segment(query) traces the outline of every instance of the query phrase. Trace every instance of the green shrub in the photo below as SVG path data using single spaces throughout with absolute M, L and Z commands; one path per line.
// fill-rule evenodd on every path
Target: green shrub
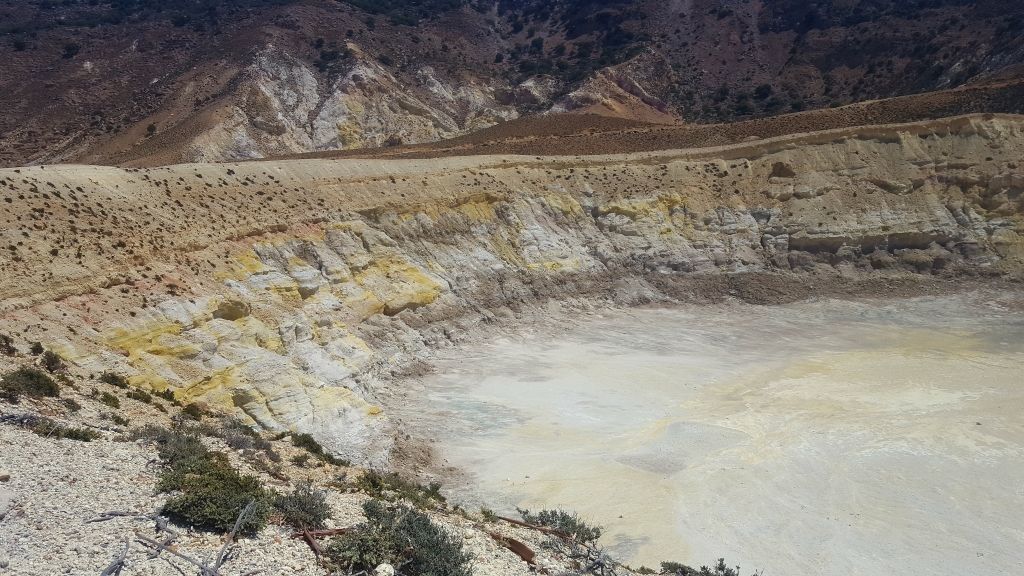
M 697 571 L 692 568 L 681 563 L 668 561 L 670 562 L 661 562 L 661 569 L 663 574 L 671 574 L 681 576 L 693 576 L 697 574 Z
M 30 349 L 30 353 L 37 356 L 44 352 L 44 348 L 40 342 L 36 342 L 31 345 Z
M 282 471 L 281 466 L 275 463 L 280 461 L 280 457 L 276 453 L 270 452 L 279 458 L 275 461 L 271 461 L 270 457 L 258 456 L 251 461 L 254 468 L 267 474 L 279 480 L 286 481 L 290 478 Z
M 161 398 L 170 402 L 176 402 L 176 399 L 174 395 L 173 391 L 168 388 L 162 391 L 154 392 L 153 393 L 154 396 Z
M 740 567 L 731 568 L 726 565 L 724 558 L 720 558 L 716 564 L 711 567 L 703 566 L 698 570 L 677 562 L 661 562 L 662 573 L 667 574 L 672 574 L 678 576 L 740 576 Z
M 268 455 L 273 452 L 271 443 L 260 436 L 260 434 L 237 419 L 230 418 L 221 423 L 220 429 L 214 430 L 214 435 L 224 439 L 225 443 L 230 447 L 237 450 L 260 450 L 268 453 Z
M 134 399 L 148 404 L 152 402 L 152 396 L 148 393 L 142 390 L 130 390 L 125 394 L 129 398 Z
M 426 487 L 400 477 L 397 473 L 380 473 L 368 469 L 354 485 L 359 489 L 373 497 L 391 501 L 406 499 L 419 508 L 431 508 L 438 505 L 445 506 L 446 499 L 439 492 L 441 484 L 435 482 Z
M 199 406 L 195 403 L 191 403 L 180 410 L 180 416 L 185 419 L 196 421 L 200 421 L 203 416 L 203 412 Z
M 120 407 L 120 402 L 118 398 L 114 395 L 108 392 L 103 392 L 99 398 L 100 402 L 112 408 L 119 409 Z
M 323 448 L 310 434 L 302 433 L 294 433 L 292 436 L 292 442 L 294 446 L 302 448 L 314 455 L 323 453 Z
M 0 396 L 12 402 L 17 402 L 20 396 L 23 395 L 35 398 L 59 396 L 59 386 L 51 377 L 44 372 L 35 368 L 27 368 L 23 367 L 0 378 Z
M 62 400 L 64 404 L 67 409 L 72 412 L 78 412 L 83 407 L 73 399 L 69 398 L 66 398 Z
M 130 420 L 128 418 L 115 413 L 110 415 L 110 419 L 115 423 L 121 426 L 127 426 L 130 424 Z
M 307 453 L 297 455 L 293 456 L 290 460 L 293 464 L 299 467 L 305 467 L 305 466 L 311 457 L 311 455 Z
M 437 576 L 471 576 L 470 555 L 463 551 L 461 538 L 432 523 L 426 514 L 405 506 L 388 509 L 380 500 L 369 500 L 362 505 L 368 521 L 358 529 L 335 538 L 328 544 L 325 552 L 331 562 L 341 568 L 351 570 L 372 570 L 381 563 L 386 562 L 396 566 L 403 566 L 404 573 Z
M 335 466 L 350 466 L 350 462 L 343 459 L 337 458 L 330 454 L 314 439 L 312 435 L 304 433 L 296 433 L 292 435 L 293 445 L 304 449 L 311 454 L 322 461 Z
M 500 521 L 498 515 L 493 512 L 493 510 L 483 507 L 481 507 L 480 512 L 485 522 L 489 522 L 491 523 Z
M 100 433 L 96 431 L 84 428 L 63 427 L 57 431 L 56 437 L 63 440 L 64 438 L 79 441 L 88 442 L 94 439 L 101 437 Z
M 325 527 L 326 520 L 332 516 L 332 511 L 326 500 L 326 493 L 313 487 L 309 481 L 298 483 L 291 494 L 279 494 L 274 499 L 274 506 L 287 524 L 299 528 L 319 529 Z
M 210 468 L 200 473 L 177 475 L 171 489 L 180 490 L 181 494 L 167 499 L 162 514 L 196 527 L 226 531 L 232 528 L 243 508 L 251 501 L 256 501 L 256 511 L 240 526 L 240 534 L 255 534 L 265 526 L 270 510 L 270 494 L 262 486 L 258 478 L 250 475 L 241 475 L 224 462 L 211 460 Z
M 122 389 L 127 389 L 129 386 L 127 379 L 117 374 L 109 372 L 104 372 L 99 379 L 100 381 Z
M 602 533 L 602 528 L 588 525 L 585 521 L 579 519 L 577 513 L 571 513 L 561 510 L 543 510 L 534 516 L 530 511 L 517 508 L 525 523 L 546 527 L 571 537 L 578 542 L 587 543 L 592 543 L 599 539 Z
M 48 350 L 44 352 L 41 359 L 43 367 L 49 372 L 53 373 L 65 367 L 63 360 L 58 354 Z
M 159 456 L 165 467 L 158 481 L 157 490 L 161 492 L 180 492 L 166 501 L 162 513 L 195 527 L 226 531 L 232 528 L 244 507 L 250 502 L 255 502 L 254 512 L 241 524 L 240 533 L 253 535 L 265 526 L 271 510 L 272 493 L 264 489 L 256 476 L 241 475 L 231 467 L 225 454 L 208 450 L 196 434 L 180 429 L 172 430 L 153 424 L 129 432 L 129 438 L 150 440 L 157 444 Z
M 170 441 L 176 434 L 166 427 L 154 424 L 147 424 L 142 427 L 130 430 L 127 435 L 130 440 L 145 440 L 150 441 L 162 446 Z
M 61 385 L 66 386 L 78 392 L 79 388 L 75 383 L 66 373 L 60 373 L 55 375 L 54 374 L 54 379 Z
M 10 336 L 5 334 L 0 334 L 0 354 L 8 356 L 12 356 L 17 353 L 15 348 L 14 348 L 12 340 Z
M 82 428 L 76 428 L 64 426 L 48 418 L 38 418 L 36 422 L 31 426 L 32 431 L 41 436 L 56 439 L 67 439 L 88 442 L 101 436 L 99 432 L 93 430 Z

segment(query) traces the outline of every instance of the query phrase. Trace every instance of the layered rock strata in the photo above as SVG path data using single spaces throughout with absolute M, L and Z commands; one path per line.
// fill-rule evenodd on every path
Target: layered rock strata
M 812 285 L 817 277 L 853 282 L 872 278 L 985 276 L 1018 279 L 1024 264 L 1024 117 L 972 116 L 896 126 L 876 126 L 782 137 L 727 147 L 614 156 L 544 157 L 469 157 L 434 160 L 305 160 L 181 165 L 150 169 L 79 166 L 48 166 L 0 170 L 3 230 L 0 254 L 0 332 L 15 335 L 19 349 L 38 340 L 90 374 L 113 370 L 143 389 L 172 389 L 182 401 L 198 401 L 269 428 L 312 432 L 344 456 L 368 463 L 387 462 L 392 424 L 374 401 L 377 384 L 430 358 L 432 352 L 546 300 L 584 303 L 592 297 L 627 303 L 693 298 L 699 282 L 753 278 L 751 295 L 778 282 Z

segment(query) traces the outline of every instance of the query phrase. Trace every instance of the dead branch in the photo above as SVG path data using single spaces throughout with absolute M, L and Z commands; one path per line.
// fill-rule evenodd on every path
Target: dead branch
M 581 571 L 568 574 L 599 574 L 603 576 L 618 576 L 615 567 L 617 563 L 602 551 L 576 539 L 568 534 L 545 527 L 535 525 L 505 517 L 499 516 L 498 518 L 514 525 L 532 529 L 548 535 L 557 537 L 564 542 L 554 547 L 557 551 L 571 558 L 584 561 L 586 563 Z M 491 536 L 501 544 L 505 545 L 503 540 L 513 541 L 512 539 L 491 533 Z M 518 554 L 525 560 L 533 564 L 518 551 L 510 546 L 506 546 L 512 551 Z M 524 549 L 529 550 L 524 544 Z
M 220 576 L 216 571 L 211 571 L 209 567 L 199 561 L 180 553 L 165 545 L 152 539 L 142 535 L 136 535 L 138 541 L 153 548 L 168 552 L 177 557 L 198 567 L 202 576 Z
M 120 557 L 109 565 L 99 576 L 119 576 L 124 565 L 130 546 L 130 537 L 126 536 L 125 539 L 125 548 Z
M 512 538 L 503 536 L 489 531 L 489 535 L 500 545 L 508 549 L 519 556 L 524 561 L 531 565 L 536 565 L 535 559 L 537 554 L 523 543 Z
M 177 538 L 179 534 L 173 533 L 161 542 L 162 547 L 170 547 Z M 148 559 L 154 559 L 160 555 L 161 549 L 158 548 L 151 551 L 148 555 Z
M 603 554 L 598 558 L 596 559 L 588 565 L 583 569 L 583 573 L 594 571 L 600 568 L 603 574 L 604 570 L 603 569 L 605 566 L 604 556 Z
M 177 533 L 173 533 L 171 538 L 162 543 L 142 535 L 137 535 L 138 541 L 158 551 L 165 551 L 199 568 L 201 576 L 221 576 L 219 570 L 229 558 L 228 549 L 238 531 L 244 522 L 252 512 L 255 506 L 254 499 L 242 510 L 219 553 L 213 566 L 209 566 L 195 559 L 180 553 L 170 547 L 169 542 L 177 537 Z M 166 529 L 166 522 L 161 525 L 158 520 L 158 528 L 173 532 Z
M 179 534 L 178 532 L 170 528 L 168 520 L 162 517 L 159 514 L 155 513 L 149 517 L 155 521 L 157 533 L 166 532 L 170 535 L 162 541 L 163 546 L 169 547 L 178 538 Z M 151 551 L 148 555 L 148 559 L 154 559 L 159 556 L 161 550 L 158 548 Z
M 213 570 L 215 572 L 220 568 L 227 559 L 226 552 L 229 546 L 233 541 L 235 536 L 245 520 L 250 516 L 255 506 L 255 500 L 251 500 L 243 509 L 240 513 L 233 528 L 218 555 Z
M 311 534 L 304 524 L 301 524 L 303 532 L 304 538 L 309 546 L 314 552 L 318 558 L 322 556 L 323 552 L 315 536 Z
M 85 521 L 85 523 L 93 523 L 109 521 L 119 517 L 133 517 L 137 515 L 124 512 L 111 511 L 109 512 L 104 512 L 100 513 L 98 517 Z

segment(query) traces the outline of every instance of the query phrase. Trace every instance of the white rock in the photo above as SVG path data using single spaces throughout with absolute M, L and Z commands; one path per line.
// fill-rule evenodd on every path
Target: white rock
M 374 572 L 374 576 L 395 576 L 395 570 L 393 566 L 387 563 L 383 563 L 375 568 Z
M 10 564 L 9 559 L 6 555 L 0 555 L 0 569 L 6 569 L 9 565 Z
M 16 494 L 12 491 L 0 488 L 0 520 L 2 520 L 13 506 L 16 499 Z

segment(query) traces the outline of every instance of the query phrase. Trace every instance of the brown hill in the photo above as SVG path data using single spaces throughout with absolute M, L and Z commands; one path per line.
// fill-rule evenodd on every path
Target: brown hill
M 638 121 L 706 123 L 740 122 L 774 115 L 1019 78 L 1024 52 L 1024 10 L 1016 0 L 929 0 L 911 4 L 891 0 L 725 3 L 718 0 L 500 1 L 493 3 L 457 0 L 367 2 L 363 0 L 214 0 L 200 4 L 181 1 L 123 0 L 108 2 L 30 0 L 0 4 L 0 136 L 0 166 L 64 162 L 109 164 L 236 160 L 301 153 L 426 143 L 459 137 L 506 121 L 551 111 L 599 114 Z
M 980 87 L 970 87 L 861 103 L 840 107 L 796 113 L 727 124 L 666 126 L 611 119 L 599 116 L 562 114 L 526 118 L 505 123 L 464 136 L 436 143 L 377 150 L 321 152 L 294 156 L 305 158 L 423 158 L 485 154 L 532 155 L 578 155 L 617 154 L 721 146 L 759 139 L 868 125 L 903 123 L 958 115 L 978 111 L 993 113 L 1024 113 L 1024 81 Z

